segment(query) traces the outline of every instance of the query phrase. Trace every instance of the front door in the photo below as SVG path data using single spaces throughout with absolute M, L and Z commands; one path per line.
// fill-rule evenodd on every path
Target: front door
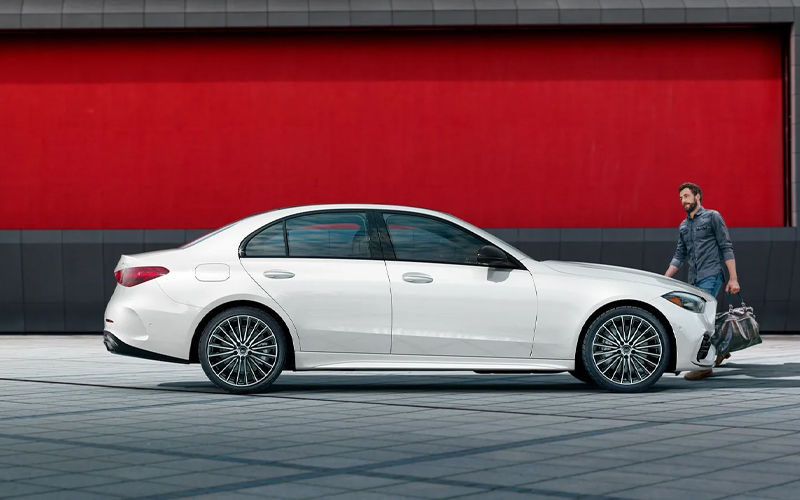
M 536 290 L 529 270 L 491 268 L 477 264 L 477 251 L 486 241 L 463 228 L 436 218 L 404 213 L 384 213 L 382 217 L 394 254 L 386 263 L 391 285 L 392 315 L 392 354 L 435 355 L 528 358 L 531 352 L 537 311 Z

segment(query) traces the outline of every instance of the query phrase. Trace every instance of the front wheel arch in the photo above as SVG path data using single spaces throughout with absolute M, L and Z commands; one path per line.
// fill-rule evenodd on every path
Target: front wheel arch
M 665 329 L 670 345 L 670 355 L 665 372 L 674 372 L 676 368 L 676 342 L 674 332 L 668 320 L 658 309 L 647 303 L 635 300 L 621 300 L 605 304 L 592 313 L 583 325 L 576 346 L 574 356 L 576 367 L 581 366 L 584 370 L 582 354 L 582 346 L 589 327 L 597 317 L 609 310 L 619 307 L 629 306 L 638 307 L 654 315 Z

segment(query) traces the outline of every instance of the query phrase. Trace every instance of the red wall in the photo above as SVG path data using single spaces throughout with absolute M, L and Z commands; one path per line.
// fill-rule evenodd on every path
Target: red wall
M 691 31 L 417 32 L 259 35 L 201 34 L 60 35 L 54 37 L 7 35 L 0 39 L 0 228 L 209 228 L 273 207 L 320 202 L 371 202 L 410 204 L 448 211 L 485 227 L 609 227 L 676 226 L 683 217 L 676 188 L 690 179 L 705 188 L 705 206 L 721 210 L 730 226 L 778 226 L 783 224 L 782 36 L 772 31 L 711 29 Z

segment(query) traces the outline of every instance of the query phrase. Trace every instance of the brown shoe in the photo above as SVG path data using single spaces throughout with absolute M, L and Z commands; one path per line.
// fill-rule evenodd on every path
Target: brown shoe
M 685 379 L 693 381 L 698 380 L 711 376 L 713 373 L 713 369 L 708 369 L 704 370 L 697 370 L 691 371 L 684 376 Z
M 731 356 L 730 352 L 725 354 L 718 354 L 716 357 L 714 367 L 719 367 L 723 362 L 731 357 Z

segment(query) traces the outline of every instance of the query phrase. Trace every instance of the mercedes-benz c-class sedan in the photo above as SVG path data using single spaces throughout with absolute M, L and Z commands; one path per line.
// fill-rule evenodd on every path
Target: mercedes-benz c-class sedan
M 275 210 L 239 220 L 180 248 L 122 256 L 114 272 L 118 283 L 105 312 L 104 343 L 112 353 L 183 363 L 199 363 L 210 380 L 225 391 L 244 393 L 266 390 L 284 370 L 467 370 L 482 373 L 523 372 L 569 372 L 580 380 L 612 391 L 633 392 L 648 388 L 665 373 L 712 366 L 716 353 L 709 340 L 714 328 L 716 298 L 696 288 L 662 275 L 609 265 L 536 260 L 493 235 L 451 215 L 430 210 L 400 206 L 352 204 L 294 207 Z

